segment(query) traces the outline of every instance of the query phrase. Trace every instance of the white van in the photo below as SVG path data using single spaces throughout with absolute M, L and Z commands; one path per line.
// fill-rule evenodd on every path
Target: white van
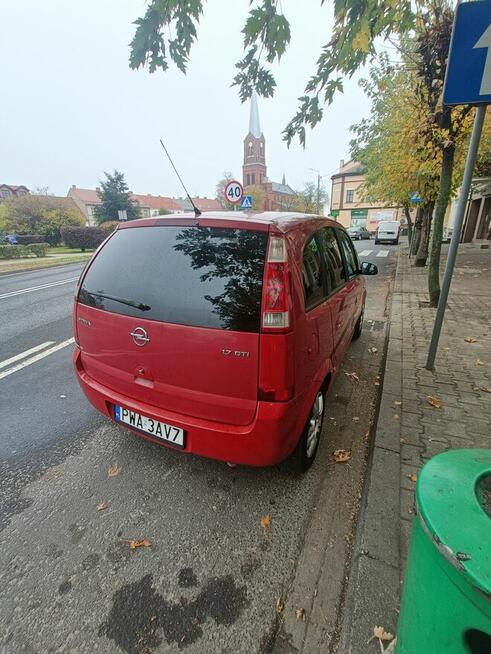
M 399 221 L 381 221 L 378 226 L 375 237 L 375 244 L 383 242 L 392 242 L 398 245 L 399 239 L 400 224 Z

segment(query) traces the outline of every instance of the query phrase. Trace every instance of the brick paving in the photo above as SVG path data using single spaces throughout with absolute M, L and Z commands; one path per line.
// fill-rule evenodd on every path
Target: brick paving
M 452 448 L 491 447 L 491 394 L 479 389 L 491 387 L 491 251 L 464 245 L 460 246 L 434 371 L 428 371 L 424 368 L 436 310 L 427 306 L 427 270 L 413 267 L 407 255 L 407 246 L 399 247 L 397 271 L 391 307 L 385 376 L 373 453 L 373 459 L 350 583 L 348 609 L 339 652 L 357 654 L 380 651 L 378 642 L 367 643 L 375 625 L 381 624 L 395 632 L 397 621 L 401 579 L 403 574 L 414 506 L 415 477 L 426 460 L 443 451 Z M 428 401 L 429 395 L 441 402 L 440 408 L 432 407 Z M 466 338 L 476 339 L 471 343 L 465 342 Z M 444 246 L 444 257 L 448 248 Z

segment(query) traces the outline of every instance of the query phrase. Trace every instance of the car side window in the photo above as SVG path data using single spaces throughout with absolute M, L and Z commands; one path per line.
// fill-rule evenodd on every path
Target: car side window
M 350 238 L 345 231 L 337 229 L 336 231 L 344 257 L 346 263 L 349 279 L 359 273 L 359 263 L 356 251 Z
M 323 247 L 323 254 L 326 267 L 328 290 L 328 294 L 332 293 L 342 286 L 346 280 L 342 256 L 339 245 L 334 232 L 333 228 L 327 227 L 320 230 L 320 235 Z
M 303 280 L 305 296 L 305 305 L 306 311 L 314 307 L 320 303 L 324 297 L 324 288 L 323 269 L 321 254 L 315 237 L 312 237 L 305 246 L 303 252 Z

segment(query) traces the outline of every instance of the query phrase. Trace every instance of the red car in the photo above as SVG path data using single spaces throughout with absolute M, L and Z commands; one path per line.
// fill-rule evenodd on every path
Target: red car
M 263 466 L 275 464 L 288 457 L 301 472 L 311 467 L 317 450 L 324 412 L 326 392 L 352 339 L 361 335 L 366 291 L 362 274 L 376 274 L 377 267 L 366 262 L 360 266 L 351 240 L 342 226 L 325 218 L 268 212 L 250 215 L 226 212 L 151 218 L 124 223 L 100 246 L 81 276 L 74 305 L 75 369 L 80 384 L 88 399 L 101 413 L 149 440 L 188 452 L 238 464 Z

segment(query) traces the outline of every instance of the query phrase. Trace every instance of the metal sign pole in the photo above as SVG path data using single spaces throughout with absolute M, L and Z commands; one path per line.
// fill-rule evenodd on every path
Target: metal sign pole
M 478 150 L 483 125 L 486 113 L 486 105 L 482 105 L 477 108 L 472 131 L 464 172 L 461 189 L 454 221 L 454 227 L 448 253 L 442 286 L 426 364 L 426 369 L 433 370 L 440 335 L 456 258 L 468 198 L 470 189 L 475 161 Z

